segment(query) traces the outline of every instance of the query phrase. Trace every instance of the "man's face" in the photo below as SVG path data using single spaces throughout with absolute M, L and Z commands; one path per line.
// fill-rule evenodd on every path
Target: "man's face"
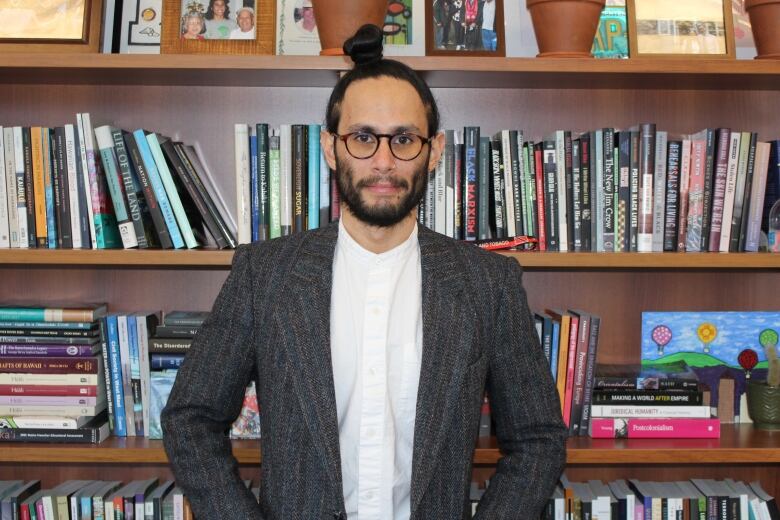
M 367 159 L 356 159 L 350 155 L 342 141 L 325 134 L 322 140 L 330 166 L 336 170 L 337 185 L 342 199 L 352 213 L 360 220 L 370 225 L 381 227 L 391 226 L 399 222 L 413 211 L 426 191 L 427 174 L 437 163 L 441 152 L 439 138 L 425 145 L 417 158 L 409 161 L 400 160 L 392 156 L 387 138 L 381 138 L 379 148 L 373 156 Z M 387 77 L 381 77 L 357 81 L 349 86 L 342 101 L 338 133 L 342 135 L 357 131 L 370 131 L 377 134 L 413 133 L 424 137 L 428 135 L 426 112 L 421 100 L 415 89 L 405 81 Z
M 302 8 L 302 12 L 304 20 L 310 22 L 314 20 L 314 12 L 312 7 L 310 6 L 305 6 Z
M 237 18 L 237 22 L 242 32 L 248 32 L 252 30 L 253 24 L 253 19 L 251 13 L 248 11 L 244 10 L 239 13 Z
M 213 3 L 213 10 L 214 14 L 220 17 L 224 16 L 225 10 L 225 2 L 222 0 L 215 0 Z

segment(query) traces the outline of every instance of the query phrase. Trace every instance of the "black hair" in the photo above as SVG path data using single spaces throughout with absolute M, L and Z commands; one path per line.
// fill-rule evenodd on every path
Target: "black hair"
M 205 16 L 205 19 L 212 20 L 214 17 L 213 5 L 215 0 L 210 0 Z M 224 18 L 229 20 L 230 11 L 229 4 L 231 0 L 224 0 L 225 8 Z
M 439 129 L 439 114 L 436 102 L 430 89 L 423 79 L 410 67 L 396 60 L 383 58 L 382 53 L 383 34 L 380 28 L 371 24 L 365 24 L 356 33 L 344 43 L 343 48 L 345 54 L 350 56 L 354 63 L 354 67 L 340 78 L 332 92 L 327 106 L 326 121 L 327 130 L 332 133 L 337 133 L 341 114 L 341 105 L 347 88 L 355 81 L 386 76 L 408 82 L 417 92 L 425 108 L 428 127 L 428 137 L 434 136 Z

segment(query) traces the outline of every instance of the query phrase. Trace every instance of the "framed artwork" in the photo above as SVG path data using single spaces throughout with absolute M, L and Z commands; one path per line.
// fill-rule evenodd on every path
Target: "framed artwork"
M 629 47 L 631 57 L 735 58 L 735 48 L 731 0 L 627 0 L 627 12 L 629 28 Z
M 505 56 L 503 0 L 426 0 L 426 55 L 434 55 Z
M 126 0 L 123 4 L 119 49 L 119 53 L 159 54 L 160 50 L 162 7 L 162 0 Z
M 99 52 L 101 28 L 102 0 L 46 0 L 21 2 L 17 0 L 0 0 L 0 18 L 4 23 L 0 24 L 0 52 L 76 52 L 95 53 Z
M 272 0 L 163 0 L 161 53 L 202 54 L 274 54 L 275 10 L 276 1 Z
M 383 30 L 384 34 L 383 55 L 388 56 L 400 56 L 404 55 L 425 56 L 425 13 L 424 0 L 389 0 Z
M 276 20 L 276 53 L 280 55 L 318 55 L 321 49 L 313 8 L 311 0 L 278 0 Z

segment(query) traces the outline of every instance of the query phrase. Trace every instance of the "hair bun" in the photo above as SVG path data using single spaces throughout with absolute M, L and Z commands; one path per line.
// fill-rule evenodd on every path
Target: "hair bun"
M 364 65 L 380 61 L 383 57 L 382 53 L 383 49 L 383 35 L 382 31 L 378 26 L 371 24 L 366 24 L 359 28 L 355 35 L 345 41 L 343 48 L 344 53 L 350 56 L 356 66 Z

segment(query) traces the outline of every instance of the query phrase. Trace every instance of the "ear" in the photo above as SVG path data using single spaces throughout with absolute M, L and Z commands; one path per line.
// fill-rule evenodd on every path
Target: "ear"
M 440 161 L 445 145 L 445 137 L 444 132 L 440 131 L 429 141 L 429 144 L 431 151 L 429 158 L 428 167 L 427 171 L 429 172 L 434 170 Z
M 332 170 L 336 170 L 335 146 L 336 138 L 329 132 L 323 129 L 321 131 L 320 138 L 321 150 L 322 150 L 329 168 Z

